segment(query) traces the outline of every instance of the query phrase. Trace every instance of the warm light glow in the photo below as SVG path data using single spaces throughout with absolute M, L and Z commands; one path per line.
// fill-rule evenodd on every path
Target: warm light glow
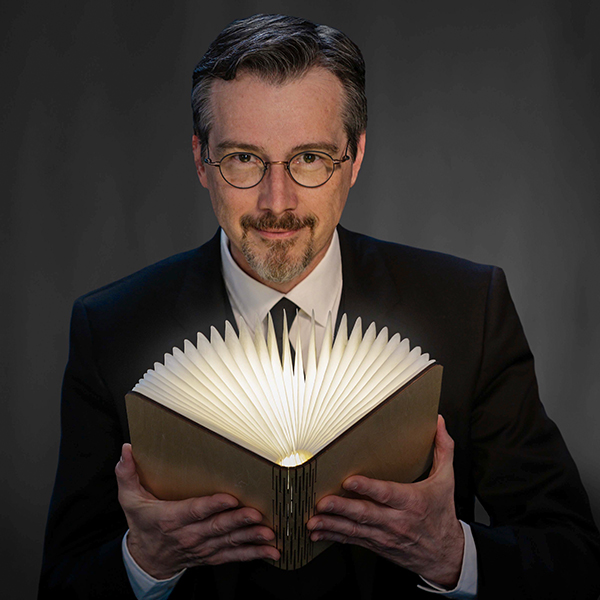
M 361 317 L 357 318 L 349 333 L 346 314 L 342 315 L 337 333 L 334 338 L 332 316 L 329 312 L 320 351 L 317 351 L 314 315 L 311 320 L 311 332 L 305 361 L 298 329 L 294 360 L 288 333 L 285 328 L 281 355 L 272 319 L 269 314 L 266 335 L 263 326 L 257 326 L 254 334 L 241 319 L 238 334 L 231 323 L 226 322 L 224 337 L 212 326 L 210 339 L 198 332 L 196 345 L 185 339 L 183 351 L 177 347 L 165 355 L 164 364 L 157 362 L 136 385 L 134 390 L 268 460 L 288 469 L 305 464 L 433 361 L 417 347 L 411 350 L 409 341 L 396 333 L 390 339 L 387 326 L 377 332 L 374 322 L 363 333 Z
M 294 467 L 300 465 L 309 460 L 313 456 L 309 453 L 304 451 L 300 451 L 291 454 L 286 457 L 279 462 L 280 465 L 286 467 Z

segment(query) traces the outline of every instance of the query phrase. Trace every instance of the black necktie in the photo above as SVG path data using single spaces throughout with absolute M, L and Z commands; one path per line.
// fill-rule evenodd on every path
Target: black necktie
M 288 326 L 288 333 L 296 316 L 298 306 L 293 302 L 287 298 L 284 297 L 274 305 L 270 312 L 272 317 L 280 355 L 282 355 L 283 331 L 283 312 L 285 309 L 286 318 Z

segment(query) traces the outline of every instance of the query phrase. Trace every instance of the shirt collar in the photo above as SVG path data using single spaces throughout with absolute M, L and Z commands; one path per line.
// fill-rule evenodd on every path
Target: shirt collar
M 309 316 L 314 311 L 316 323 L 325 327 L 329 312 L 333 311 L 342 286 L 342 271 L 341 254 L 338 233 L 335 229 L 331 243 L 324 257 L 309 275 L 286 294 L 277 291 L 252 278 L 239 267 L 232 257 L 229 248 L 229 241 L 224 231 L 221 229 L 221 254 L 224 280 L 234 311 L 239 313 L 253 331 L 258 323 L 262 323 L 270 310 L 281 298 L 286 297 L 292 301 Z

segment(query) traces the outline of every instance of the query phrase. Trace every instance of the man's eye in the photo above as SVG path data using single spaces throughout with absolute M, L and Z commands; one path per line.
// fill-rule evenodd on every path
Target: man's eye
M 236 155 L 237 160 L 242 163 L 248 163 L 252 162 L 254 158 L 253 156 L 254 155 L 241 153 Z
M 303 163 L 308 164 L 312 164 L 318 161 L 319 157 L 318 155 L 311 153 L 303 153 L 300 158 Z
M 324 158 L 318 154 L 314 152 L 305 152 L 298 155 L 293 159 L 293 163 L 299 167 L 310 167 L 314 168 L 321 165 Z

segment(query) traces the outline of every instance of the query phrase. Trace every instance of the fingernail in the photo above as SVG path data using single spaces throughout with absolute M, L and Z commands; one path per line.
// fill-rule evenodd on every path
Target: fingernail
M 348 490 L 356 490 L 358 487 L 358 483 L 354 481 L 353 481 L 344 485 L 344 487 Z

